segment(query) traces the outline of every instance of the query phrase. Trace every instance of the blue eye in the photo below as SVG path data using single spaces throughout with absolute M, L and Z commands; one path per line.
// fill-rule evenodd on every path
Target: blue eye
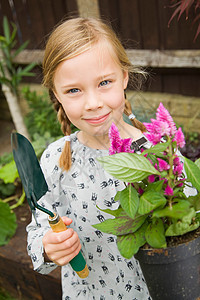
M 105 80 L 101 82 L 100 81 L 100 86 L 104 86 L 108 85 L 111 81 L 109 80 Z
M 76 93 L 80 90 L 77 88 L 73 88 L 69 90 L 68 93 Z

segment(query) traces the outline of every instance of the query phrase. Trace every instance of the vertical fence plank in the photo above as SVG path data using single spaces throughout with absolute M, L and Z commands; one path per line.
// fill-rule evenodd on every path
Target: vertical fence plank
M 156 7 L 156 0 L 147 1 L 145 0 L 139 0 L 139 4 L 140 18 L 142 32 L 143 42 L 143 48 L 146 49 L 159 49 L 160 42 L 159 37 L 159 22 Z
M 31 45 L 32 49 L 38 49 L 43 48 L 43 39 L 46 33 L 45 30 L 43 20 L 41 11 L 40 2 L 39 0 L 28 0 L 27 3 L 27 9 L 29 13 L 30 19 L 30 23 L 32 28 L 31 35 Z
M 173 26 L 176 24 L 171 24 L 168 28 L 168 23 L 170 19 L 173 12 L 174 11 L 170 8 L 170 4 L 169 0 L 167 0 L 161 1 L 157 0 L 158 14 L 159 14 L 160 22 L 160 26 L 162 27 L 161 31 L 162 35 L 162 39 L 161 37 L 163 48 L 161 46 L 160 49 L 167 49 L 165 50 L 172 49 L 178 49 L 179 39 L 179 37 L 178 26 Z
M 51 31 L 54 26 L 56 22 L 54 14 L 54 11 L 52 5 L 52 1 L 50 0 L 41 0 L 39 1 L 40 5 L 41 15 L 42 16 L 44 29 L 45 34 L 47 34 Z
M 5 15 L 8 19 L 10 21 L 14 22 L 12 13 L 11 8 L 9 4 L 9 1 L 1 1 L 0 8 L 0 32 L 2 35 L 3 31 L 3 18 Z
M 29 16 L 27 11 L 26 8 L 25 2 L 22 0 L 13 0 L 15 17 L 15 24 L 17 25 L 18 29 L 18 38 L 19 44 L 21 44 L 26 41 L 30 39 L 30 29 Z
M 139 13 L 138 0 L 125 0 L 119 2 L 119 8 L 120 28 L 120 32 L 126 48 L 141 48 L 141 47 L 143 43 L 141 34 L 140 17 Z
M 118 14 L 119 8 L 119 0 L 108 0 L 110 1 L 104 0 L 99 0 L 99 6 L 100 14 L 102 19 L 107 21 L 110 22 L 114 30 L 118 33 L 119 33 L 120 27 L 120 22 Z

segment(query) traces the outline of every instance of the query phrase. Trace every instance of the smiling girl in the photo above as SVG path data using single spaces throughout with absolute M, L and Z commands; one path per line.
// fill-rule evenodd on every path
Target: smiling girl
M 107 173 L 98 162 L 97 158 L 108 154 L 110 143 L 108 132 L 113 121 L 118 128 L 122 138 L 132 138 L 133 142 L 141 137 L 145 127 L 133 117 L 131 109 L 125 98 L 124 92 L 126 88 L 130 77 L 138 72 L 131 66 L 124 49 L 112 29 L 101 21 L 93 19 L 76 18 L 64 22 L 56 28 L 50 36 L 46 46 L 43 65 L 44 75 L 44 84 L 48 89 L 55 108 L 65 136 L 49 146 L 42 155 L 41 164 L 49 189 L 48 193 L 39 200 L 39 204 L 61 215 L 64 223 L 71 228 L 63 232 L 56 233 L 51 230 L 44 214 L 38 211 L 38 221 L 41 226 L 36 225 L 34 219 L 27 228 L 29 253 L 33 260 L 34 269 L 46 275 L 58 265 L 62 266 L 62 277 L 63 299 L 137 299 L 145 300 L 150 298 L 139 264 L 134 258 L 127 260 L 122 257 L 117 248 L 115 236 L 103 233 L 94 229 L 92 225 L 111 217 L 100 209 L 116 209 L 120 204 L 113 199 L 118 191 L 124 189 L 124 184 Z M 68 263 L 81 251 L 86 259 L 89 270 L 89 276 L 85 279 L 80 279 Z M 123 119 L 124 112 L 133 118 L 133 126 L 126 123 Z M 79 129 L 71 135 L 70 123 L 75 125 Z

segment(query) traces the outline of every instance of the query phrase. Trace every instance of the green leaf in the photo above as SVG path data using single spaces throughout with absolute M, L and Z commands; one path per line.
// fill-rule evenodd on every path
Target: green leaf
M 160 174 L 151 164 L 147 158 L 139 154 L 133 153 L 119 153 L 109 156 L 99 157 L 98 160 L 102 164 L 106 171 L 118 179 L 127 182 L 134 182 L 143 180 L 143 179 L 152 174 Z
M 164 181 L 164 179 L 162 180 L 160 180 L 156 182 L 154 182 L 147 186 L 146 192 L 150 190 L 156 191 L 157 192 L 161 192 L 162 190 L 163 185 Z
M 185 171 L 187 175 L 187 179 L 192 183 L 193 187 L 195 187 L 200 193 L 200 168 L 194 162 L 189 159 L 185 157 L 184 158 L 184 165 Z
M 9 43 L 12 45 L 13 48 L 16 43 L 15 39 L 17 32 L 17 28 L 15 24 L 13 23 L 14 24 L 13 27 L 13 31 L 12 31 Z
M 114 199 L 115 202 L 118 202 L 120 199 L 120 195 L 121 191 L 118 191 L 115 196 Z
M 3 27 L 4 35 L 6 39 L 7 42 L 9 42 L 10 38 L 10 30 L 7 17 L 5 16 L 4 15 L 3 22 Z
M 140 197 L 140 199 L 138 213 L 141 214 L 141 215 L 150 213 L 150 212 L 158 207 L 165 205 L 167 200 L 166 199 L 161 193 L 154 191 L 150 190 L 146 192 Z
M 141 153 L 143 154 L 141 155 L 144 155 L 148 153 L 159 154 L 165 151 L 169 145 L 170 143 L 170 141 L 163 143 L 159 143 L 154 146 L 150 147 L 152 148 L 147 149 Z
M 189 201 L 196 211 L 200 210 L 200 193 L 196 194 L 198 195 L 192 196 L 190 196 L 186 199 Z
M 195 163 L 198 167 L 200 170 L 200 158 L 196 160 Z
M 30 41 L 27 41 L 23 43 L 12 55 L 13 59 L 14 58 L 22 51 L 26 48 L 29 42 Z
M 145 244 L 146 243 L 145 232 L 148 225 L 148 224 L 146 221 L 135 233 L 131 233 L 126 235 L 118 236 L 117 239 L 117 245 L 121 255 L 127 259 L 129 259 L 138 252 L 139 248 Z
M 0 201 L 0 229 L 1 227 L 0 234 L 0 246 L 8 243 L 10 238 L 15 234 L 17 226 L 16 219 L 16 215 L 12 212 L 11 211 L 9 205 L 6 203 L 2 203 L 4 202 Z
M 0 197 L 3 198 L 13 195 L 15 191 L 15 187 L 16 188 L 14 184 L 12 183 L 7 183 L 7 185 L 4 181 L 3 183 L 3 180 L 0 180 Z
M 154 211 L 153 213 L 153 217 L 158 217 L 156 218 L 163 217 L 169 217 L 177 219 L 181 219 L 182 218 L 189 213 L 190 209 L 190 203 L 189 201 L 181 200 L 179 202 L 174 204 L 170 207 L 169 206 L 164 208 L 164 209 Z
M 122 207 L 128 216 L 133 219 L 135 216 L 138 209 L 139 203 L 139 199 L 138 194 L 135 188 L 130 184 L 129 184 L 127 188 L 126 188 L 120 192 L 120 198 L 119 196 L 120 203 Z
M 19 177 L 18 173 L 14 160 L 11 161 L 11 162 L 3 166 L 0 170 L 0 178 L 6 183 L 13 183 L 17 177 Z
M 125 216 L 116 217 L 115 219 L 109 219 L 101 223 L 93 225 L 92 226 L 97 229 L 103 232 L 115 235 L 122 235 L 135 232 L 138 228 L 140 228 L 142 224 L 143 224 L 147 217 L 148 216 L 138 216 L 134 219 L 129 218 L 127 215 L 123 215 Z
M 119 215 L 123 210 L 121 206 L 117 209 L 116 210 L 106 209 L 100 209 L 97 205 L 97 208 L 101 211 L 105 213 L 107 213 L 116 217 L 119 216 Z
M 164 225 L 161 219 L 156 219 L 150 224 L 148 226 L 145 233 L 146 240 L 149 245 L 154 248 L 162 248 L 167 247 L 165 235 Z
M 185 222 L 183 222 L 179 220 L 179 221 L 174 222 L 173 224 L 169 226 L 165 233 L 166 236 L 177 236 L 182 235 L 186 233 L 194 230 L 198 228 L 200 225 L 199 221 L 192 223 L 194 224 L 189 224 Z

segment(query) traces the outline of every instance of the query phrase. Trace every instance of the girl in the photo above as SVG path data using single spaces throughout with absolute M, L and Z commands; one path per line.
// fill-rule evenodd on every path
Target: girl
M 123 139 L 131 137 L 134 142 L 141 137 L 145 127 L 133 117 L 130 106 L 125 99 L 124 91 L 132 74 L 136 76 L 139 72 L 133 69 L 121 44 L 113 31 L 101 21 L 93 19 L 76 18 L 66 21 L 55 29 L 49 38 L 46 47 L 43 65 L 44 75 L 44 85 L 49 89 L 50 97 L 54 104 L 65 137 L 51 144 L 42 155 L 41 164 L 49 189 L 47 193 L 39 200 L 39 204 L 62 215 L 64 223 L 71 228 L 63 232 L 55 233 L 50 229 L 45 213 L 37 211 L 37 218 L 40 226 L 36 225 L 34 219 L 27 228 L 28 234 L 28 251 L 33 261 L 34 269 L 46 275 L 58 265 L 62 267 L 62 277 L 63 299 L 130 299 L 146 300 L 150 298 L 140 267 L 134 257 L 129 260 L 123 258 L 117 248 L 115 237 L 94 229 L 92 225 L 111 217 L 99 209 L 116 209 L 119 204 L 113 200 L 117 192 L 125 188 L 124 183 L 117 180 L 107 173 L 98 162 L 96 158 L 102 155 L 108 155 L 109 141 L 108 131 L 113 121 L 117 126 Z M 86 279 L 80 279 L 68 263 L 81 251 L 85 257 L 90 273 Z M 123 111 L 133 119 L 133 127 L 123 121 Z M 72 122 L 79 130 L 72 134 L 69 129 Z

